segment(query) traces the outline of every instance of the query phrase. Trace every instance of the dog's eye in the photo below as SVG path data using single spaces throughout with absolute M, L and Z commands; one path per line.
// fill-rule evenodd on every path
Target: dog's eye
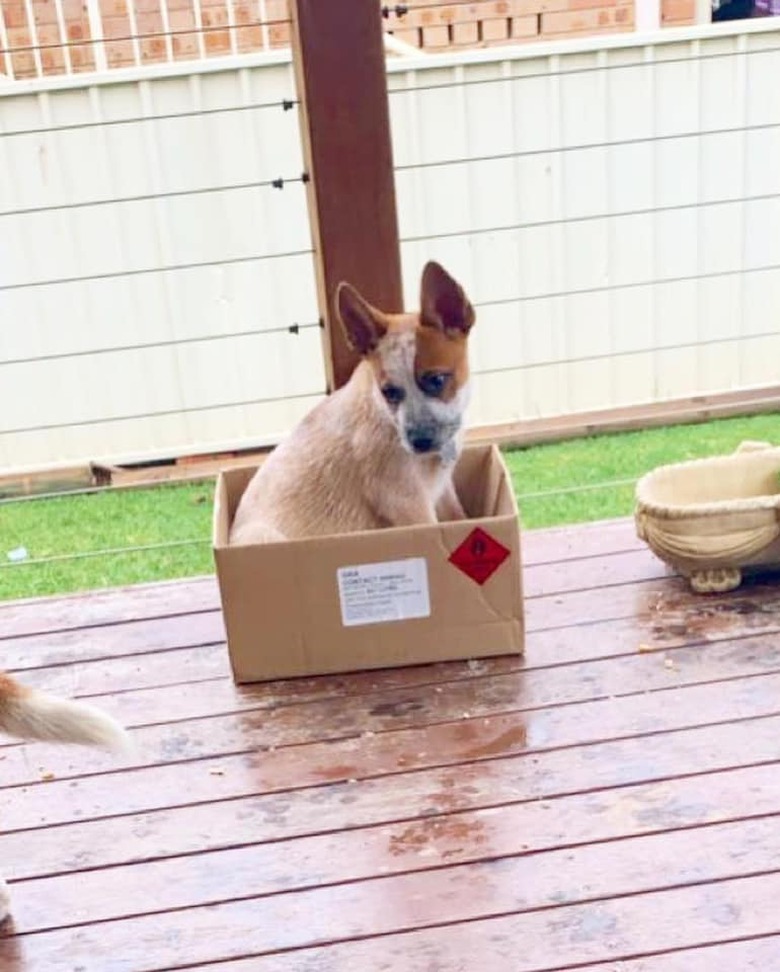
M 391 385 L 387 385 L 382 388 L 382 394 L 387 402 L 391 405 L 398 405 L 405 399 L 405 393 L 404 389 L 398 386 Z
M 422 391 L 427 395 L 431 397 L 439 397 L 444 391 L 451 377 L 450 374 L 442 372 L 425 372 L 419 379 L 419 385 Z

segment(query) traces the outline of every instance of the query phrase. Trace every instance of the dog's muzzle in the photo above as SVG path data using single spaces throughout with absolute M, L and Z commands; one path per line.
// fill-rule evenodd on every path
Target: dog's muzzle
M 419 455 L 443 452 L 456 434 L 460 425 L 456 423 L 434 426 L 428 423 L 405 427 L 403 436 L 410 451 Z
M 418 454 L 424 454 L 433 451 L 436 446 L 436 442 L 434 438 L 430 436 L 422 434 L 418 434 L 409 437 L 409 443 L 413 451 Z

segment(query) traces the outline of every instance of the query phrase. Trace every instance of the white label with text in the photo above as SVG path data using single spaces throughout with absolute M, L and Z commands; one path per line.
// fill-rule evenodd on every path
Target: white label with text
M 337 573 L 342 620 L 344 626 L 352 626 L 430 617 L 430 604 L 427 567 L 425 558 L 411 558 L 402 560 L 338 568 Z

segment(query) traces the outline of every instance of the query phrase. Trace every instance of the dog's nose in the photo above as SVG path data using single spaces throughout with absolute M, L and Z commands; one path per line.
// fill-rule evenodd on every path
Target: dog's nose
M 433 448 L 435 443 L 433 437 L 422 435 L 413 436 L 410 441 L 412 448 L 416 453 L 423 453 L 430 452 Z

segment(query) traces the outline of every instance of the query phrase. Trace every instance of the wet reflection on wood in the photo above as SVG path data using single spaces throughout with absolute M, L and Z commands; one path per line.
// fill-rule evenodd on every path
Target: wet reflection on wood
M 230 679 L 216 589 L 211 578 L 0 607 L 0 641 L 5 662 L 34 686 L 94 699 L 133 728 L 137 751 L 122 761 L 98 754 L 48 746 L 0 745 L 0 785 L 4 790 L 0 858 L 13 893 L 14 917 L 0 934 L 2 972 L 110 972 L 194 968 L 224 972 L 419 972 L 484 969 L 512 972 L 582 968 L 587 972 L 770 969 L 780 951 L 780 787 L 780 589 L 776 578 L 757 578 L 729 596 L 695 597 L 639 544 L 628 521 L 531 533 L 525 539 L 528 639 L 526 659 L 503 658 L 236 687 Z

